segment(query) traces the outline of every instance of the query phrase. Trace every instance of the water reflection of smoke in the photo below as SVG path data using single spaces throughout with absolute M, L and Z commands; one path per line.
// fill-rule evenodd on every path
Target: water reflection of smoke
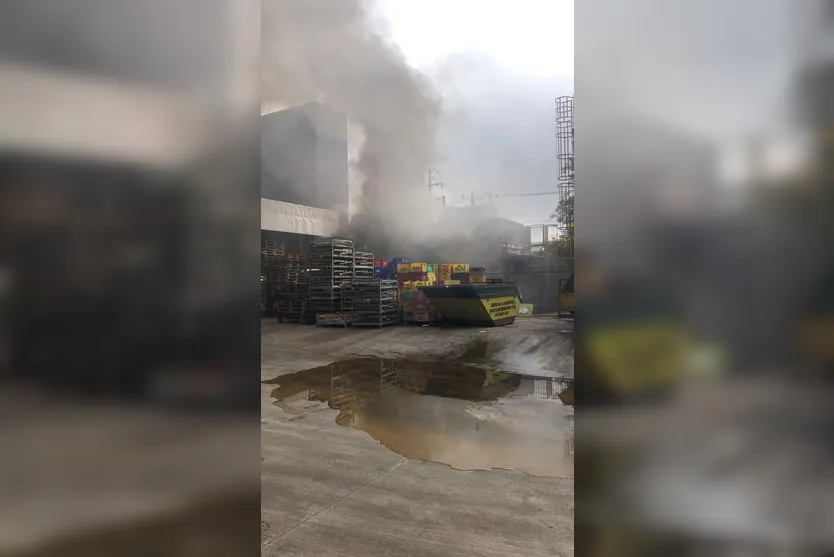
M 322 402 L 338 412 L 335 420 L 338 425 L 362 430 L 390 449 L 409 458 L 438 462 L 466 470 L 499 468 L 523 470 L 530 474 L 551 477 L 572 477 L 573 439 L 570 424 L 571 410 L 555 402 L 572 383 L 571 379 L 520 375 L 454 361 L 418 361 L 398 359 L 356 358 L 283 376 L 269 382 L 279 385 L 272 393 L 278 405 L 303 393 L 306 399 Z

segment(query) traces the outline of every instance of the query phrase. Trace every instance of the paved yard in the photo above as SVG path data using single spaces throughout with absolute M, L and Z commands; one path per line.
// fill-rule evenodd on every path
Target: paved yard
M 571 323 L 539 316 L 494 329 L 457 329 L 405 326 L 377 330 L 327 329 L 262 321 L 262 377 L 264 381 L 262 411 L 262 555 L 290 556 L 344 556 L 573 555 L 572 416 L 572 410 L 555 399 L 556 378 L 573 374 Z M 379 378 L 372 395 L 368 383 Z M 431 364 L 428 360 L 446 360 L 445 364 Z

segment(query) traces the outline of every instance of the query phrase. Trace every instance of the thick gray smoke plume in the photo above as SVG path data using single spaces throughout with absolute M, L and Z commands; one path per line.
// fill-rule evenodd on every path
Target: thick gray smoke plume
M 390 231 L 393 222 L 400 231 L 410 223 L 421 224 L 419 214 L 429 214 L 429 201 L 426 195 L 426 172 L 435 159 L 435 137 L 440 115 L 440 101 L 428 80 L 407 65 L 402 54 L 373 24 L 369 2 L 361 0 L 264 0 L 262 16 L 262 97 L 265 108 L 295 105 L 312 101 L 320 101 L 341 112 L 362 129 L 365 139 L 356 168 L 362 175 L 363 186 L 359 210 L 366 219 L 381 220 Z

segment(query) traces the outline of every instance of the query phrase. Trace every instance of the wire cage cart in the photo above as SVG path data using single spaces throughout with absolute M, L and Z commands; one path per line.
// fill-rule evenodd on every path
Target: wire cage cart
M 350 283 L 346 298 L 350 303 L 351 325 L 355 327 L 376 327 L 381 328 L 388 325 L 399 323 L 400 319 L 399 304 L 399 288 L 396 280 L 372 279 L 355 279 Z
M 312 241 L 310 250 L 309 295 L 310 310 L 314 315 L 339 313 L 343 311 L 342 302 L 342 291 L 345 284 L 350 282 L 353 277 L 354 269 L 354 240 L 337 238 L 319 238 Z
M 354 272 L 353 277 L 356 279 L 372 279 L 374 275 L 374 253 L 371 251 L 355 251 L 354 258 Z

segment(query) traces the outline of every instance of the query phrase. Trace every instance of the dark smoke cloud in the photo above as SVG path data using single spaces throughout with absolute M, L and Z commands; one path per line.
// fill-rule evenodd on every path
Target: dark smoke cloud
M 430 212 L 426 189 L 427 171 L 435 159 L 435 137 L 441 114 L 440 99 L 427 79 L 407 65 L 404 57 L 371 18 L 369 3 L 361 0 L 264 0 L 262 17 L 262 100 L 266 110 L 313 101 L 320 101 L 341 112 L 362 129 L 364 141 L 356 166 L 364 179 L 359 209 L 367 216 L 407 229 L 409 223 L 421 224 L 417 215 Z M 411 218 L 403 219 L 406 210 Z

